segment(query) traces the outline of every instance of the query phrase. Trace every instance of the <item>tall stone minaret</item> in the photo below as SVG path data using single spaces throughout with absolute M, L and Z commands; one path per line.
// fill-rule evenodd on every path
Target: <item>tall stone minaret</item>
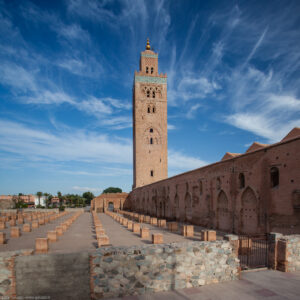
M 133 177 L 133 189 L 163 179 L 167 178 L 168 174 L 167 154 L 167 74 L 158 74 L 158 54 L 151 50 L 149 39 L 147 39 L 146 51 L 141 52 L 140 63 L 140 68 L 139 72 L 135 72 L 134 78 L 133 95 L 133 160 L 134 164 Z

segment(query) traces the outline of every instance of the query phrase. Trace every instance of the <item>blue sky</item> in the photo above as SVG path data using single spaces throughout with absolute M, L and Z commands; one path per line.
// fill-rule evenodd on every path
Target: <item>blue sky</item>
M 169 176 L 220 160 L 225 152 L 245 152 L 252 142 L 273 143 L 278 141 L 293 128 L 300 125 L 300 1 L 145 1 L 141 0 L 107 1 L 67 0 L 63 1 L 0 1 L 0 194 L 48 192 L 79 193 L 90 190 L 97 194 L 109 186 L 118 186 L 129 192 L 132 184 L 132 114 L 131 110 L 133 75 L 138 68 L 140 52 L 145 49 L 146 37 L 150 38 L 151 45 L 159 54 L 159 71 L 168 74 L 168 124 Z

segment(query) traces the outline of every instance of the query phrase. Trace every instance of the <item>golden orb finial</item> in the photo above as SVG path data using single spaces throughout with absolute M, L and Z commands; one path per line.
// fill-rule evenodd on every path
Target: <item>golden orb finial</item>
M 150 50 L 151 49 L 149 41 L 149 38 L 147 38 L 147 41 L 146 50 Z

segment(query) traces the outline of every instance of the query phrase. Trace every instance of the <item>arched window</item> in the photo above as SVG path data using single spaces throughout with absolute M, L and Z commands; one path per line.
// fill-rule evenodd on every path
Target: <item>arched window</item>
M 279 185 L 279 171 L 277 167 L 272 167 L 270 171 L 271 185 L 271 187 L 275 187 Z
M 154 171 L 152 169 L 150 172 L 150 176 L 153 177 L 154 175 Z
M 153 138 L 151 136 L 150 140 L 150 144 L 153 144 Z
M 216 182 L 216 186 L 218 190 L 221 188 L 221 181 L 219 177 L 218 177 Z
M 149 132 L 150 130 L 150 133 L 153 133 L 153 128 L 150 128 Z
M 243 173 L 240 173 L 239 176 L 239 188 L 241 189 L 245 187 L 245 177 Z
M 147 96 L 149 99 L 150 95 L 150 90 L 147 90 Z
M 150 106 L 148 106 L 148 113 L 152 112 L 151 111 Z
M 151 74 L 153 74 L 154 70 L 153 66 L 152 68 L 151 66 Z
M 153 91 L 152 96 L 154 99 L 155 97 L 155 91 Z
M 200 179 L 199 184 L 199 190 L 201 196 L 203 192 L 203 190 L 202 181 Z
M 155 107 L 153 107 L 153 113 L 155 113 Z
M 150 68 L 146 67 L 146 73 L 149 73 L 149 69 Z

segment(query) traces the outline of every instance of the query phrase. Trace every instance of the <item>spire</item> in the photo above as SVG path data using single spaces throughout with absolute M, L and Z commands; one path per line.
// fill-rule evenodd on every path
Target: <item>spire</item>
M 147 41 L 146 50 L 150 50 L 151 49 L 149 41 L 149 38 L 147 38 Z

